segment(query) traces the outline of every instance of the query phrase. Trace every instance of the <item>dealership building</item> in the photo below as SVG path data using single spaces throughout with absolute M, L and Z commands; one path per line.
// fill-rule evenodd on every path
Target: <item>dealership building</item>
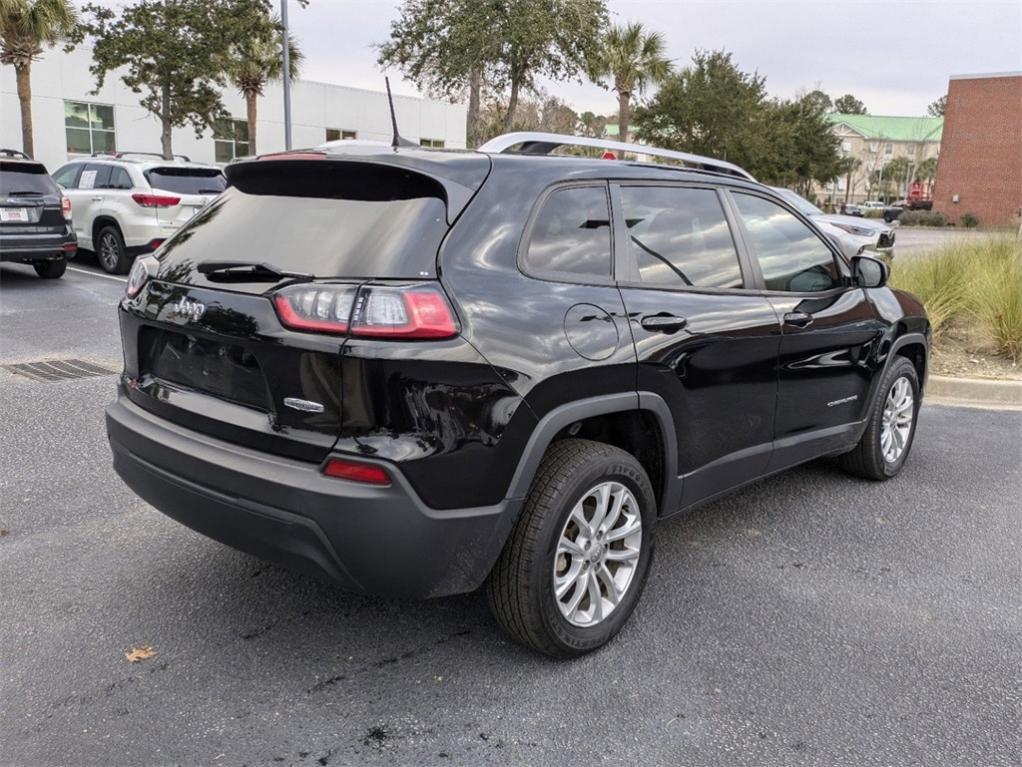
M 72 157 L 110 150 L 160 152 L 160 122 L 139 105 L 140 96 L 125 86 L 115 70 L 108 75 L 103 87 L 94 95 L 95 80 L 89 69 L 92 62 L 91 51 L 83 47 L 66 54 L 59 47 L 48 50 L 32 67 L 32 108 L 35 154 L 51 171 Z M 292 86 L 292 125 L 294 148 L 311 147 L 328 140 L 347 138 L 389 141 L 393 135 L 386 93 L 300 79 Z M 395 96 L 395 109 L 401 134 L 426 146 L 460 148 L 466 144 L 466 106 L 412 97 Z M 222 100 L 232 118 L 198 138 L 191 127 L 173 129 L 173 151 L 200 162 L 224 163 L 249 153 L 245 101 L 238 91 L 226 88 Z M 272 83 L 259 100 L 258 151 L 262 153 L 284 150 L 283 96 L 280 83 Z M 13 66 L 1 66 L 0 71 L 0 148 L 22 149 L 19 106 Z

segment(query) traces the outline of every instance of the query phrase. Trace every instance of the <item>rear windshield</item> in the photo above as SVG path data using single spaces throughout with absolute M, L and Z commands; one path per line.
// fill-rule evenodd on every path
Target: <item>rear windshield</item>
M 226 180 L 220 171 L 215 169 L 175 168 L 153 168 L 146 173 L 146 177 L 152 188 L 182 194 L 215 194 L 223 191 L 226 186 Z
M 442 187 L 427 176 L 386 167 L 331 162 L 319 172 L 291 171 L 276 167 L 259 168 L 231 178 L 233 185 L 193 219 L 165 246 L 161 271 L 187 283 L 203 281 L 190 270 L 207 259 L 264 262 L 284 270 L 309 273 L 318 277 L 389 278 L 431 278 L 436 276 L 436 257 L 441 242 L 448 229 Z
M 37 163 L 15 162 L 0 162 L 0 196 L 18 196 L 51 195 L 59 193 L 57 187 L 47 173 L 44 166 Z

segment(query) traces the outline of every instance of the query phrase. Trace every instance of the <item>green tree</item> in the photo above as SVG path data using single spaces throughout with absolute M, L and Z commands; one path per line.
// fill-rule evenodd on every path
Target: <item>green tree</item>
M 733 63 L 731 54 L 724 51 L 705 52 L 697 51 L 690 66 L 666 79 L 655 96 L 644 106 L 638 108 L 635 113 L 636 134 L 642 140 L 658 146 L 712 156 L 739 164 L 756 174 L 771 151 L 767 131 L 769 107 L 765 91 L 765 79 L 757 74 L 743 72 Z
M 770 107 L 766 130 L 773 150 L 769 155 L 774 164 L 760 171 L 763 178 L 777 183 L 792 184 L 805 196 L 810 196 L 813 182 L 826 183 L 849 171 L 838 152 L 840 141 L 833 133 L 821 104 L 815 99 L 805 96 L 795 101 L 774 102 Z
M 943 117 L 945 114 L 947 102 L 947 95 L 945 94 L 937 99 L 928 106 L 927 110 L 929 115 L 935 117 Z
M 558 81 L 576 78 L 599 47 L 600 33 L 608 18 L 603 0 L 404 0 L 399 19 L 392 24 L 390 40 L 379 47 L 379 64 L 397 66 L 404 75 L 432 94 L 454 98 L 469 90 L 468 141 L 474 144 L 480 131 L 481 96 L 484 89 L 496 94 L 507 93 L 502 121 L 503 130 L 511 130 L 522 91 L 535 89 L 536 78 L 542 76 Z
M 231 42 L 230 33 L 236 20 L 231 17 L 229 4 L 215 0 L 141 0 L 119 12 L 96 4 L 86 5 L 83 10 L 87 20 L 81 25 L 81 34 L 94 40 L 92 73 L 97 79 L 96 93 L 110 71 L 123 67 L 127 70 L 120 78 L 134 92 L 141 95 L 140 104 L 160 120 L 162 154 L 169 160 L 172 156 L 172 128 L 191 124 L 199 137 L 225 113 L 219 92 L 227 83 L 222 54 Z
M 833 111 L 833 102 L 829 95 L 818 88 L 805 94 L 802 98 L 818 107 L 820 111 L 827 112 Z
M 229 43 L 222 63 L 230 80 L 245 98 L 248 129 L 249 150 L 251 154 L 257 154 L 257 121 L 258 99 L 262 94 L 267 83 L 281 78 L 283 71 L 282 43 L 283 29 L 278 17 L 270 13 L 260 0 L 238 0 L 231 16 L 234 20 Z M 288 37 L 290 80 L 297 79 L 303 55 L 292 35 Z
M 898 156 L 887 162 L 883 167 L 880 173 L 880 185 L 886 195 L 890 196 L 892 194 L 900 196 L 904 193 L 910 180 L 910 176 L 912 172 L 912 164 L 908 157 Z
M 617 92 L 619 104 L 618 121 L 620 142 L 628 142 L 632 96 L 644 94 L 647 85 L 662 83 L 672 71 L 671 61 L 666 57 L 664 39 L 660 33 L 646 31 L 640 23 L 631 23 L 624 26 L 614 25 L 605 34 L 600 48 L 590 67 L 590 77 L 596 82 Z
M 20 109 L 23 152 L 34 157 L 33 126 L 31 104 L 31 63 L 40 57 L 46 48 L 72 36 L 78 20 L 77 12 L 71 0 L 0 0 L 0 64 L 11 65 L 15 68 L 16 86 Z
M 492 0 L 403 0 L 398 18 L 391 23 L 390 40 L 378 46 L 378 64 L 396 67 L 422 90 L 437 98 L 457 99 L 468 91 L 468 108 L 466 118 L 466 131 L 469 146 L 477 146 L 481 140 L 481 106 L 484 80 L 493 78 L 494 62 L 500 57 L 500 43 L 493 31 L 500 18 L 499 3 Z
M 938 158 L 934 157 L 930 157 L 922 161 L 917 167 L 915 175 L 918 180 L 925 182 L 929 185 L 933 182 L 936 176 L 938 162 Z
M 575 130 L 583 136 L 594 138 L 603 138 L 606 130 L 607 119 L 590 111 L 586 111 L 579 115 L 578 122 Z
M 856 114 L 863 115 L 868 113 L 864 103 L 851 94 L 846 94 L 834 100 L 833 107 L 835 112 L 843 114 Z

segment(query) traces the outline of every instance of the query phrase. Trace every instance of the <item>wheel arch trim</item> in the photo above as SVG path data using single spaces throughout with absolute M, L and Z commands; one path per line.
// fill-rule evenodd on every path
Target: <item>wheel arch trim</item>
M 681 496 L 681 483 L 677 476 L 677 441 L 673 418 L 667 403 L 656 393 L 631 391 L 597 396 L 563 404 L 551 410 L 539 420 L 531 434 L 511 480 L 506 499 L 520 499 L 526 496 L 543 456 L 556 434 L 574 422 L 597 416 L 633 411 L 648 411 L 656 418 L 660 429 L 661 447 L 664 461 L 663 480 L 659 516 L 676 509 Z

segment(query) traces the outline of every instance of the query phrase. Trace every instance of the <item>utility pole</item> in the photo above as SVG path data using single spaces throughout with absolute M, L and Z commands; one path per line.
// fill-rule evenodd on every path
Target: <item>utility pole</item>
M 287 12 L 288 0 L 281 0 L 282 45 L 283 73 L 282 81 L 283 87 L 284 109 L 285 149 L 289 151 L 292 149 L 292 136 L 291 113 L 289 33 Z

